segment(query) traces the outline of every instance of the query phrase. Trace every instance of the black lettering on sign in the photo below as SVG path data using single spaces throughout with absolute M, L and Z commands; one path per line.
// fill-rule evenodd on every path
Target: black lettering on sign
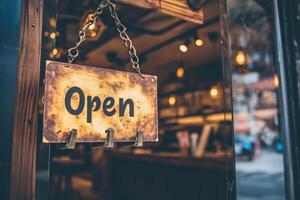
M 99 97 L 97 96 L 92 99 L 91 95 L 90 97 L 89 95 L 87 98 L 87 123 L 92 123 L 92 111 L 96 111 L 99 110 L 101 103 L 101 101 Z M 94 104 L 95 106 L 93 110 L 93 108 Z
M 110 97 L 109 97 L 105 98 L 105 99 L 103 103 L 103 112 L 108 116 L 113 116 L 116 112 L 115 108 L 113 108 L 115 102 L 114 98 Z
M 72 87 L 67 91 L 65 99 L 65 106 L 68 112 L 73 115 L 78 115 L 83 111 L 85 103 L 85 97 L 83 91 L 78 87 Z M 77 108 L 78 109 L 73 109 L 71 105 L 72 96 L 76 93 L 78 93 L 79 97 L 79 104 Z
M 129 115 L 130 117 L 134 117 L 134 104 L 132 99 L 126 99 L 124 103 L 124 99 L 122 98 L 120 98 L 119 101 L 119 116 L 123 117 L 126 110 L 127 104 L 129 107 Z
M 75 86 L 68 89 L 68 90 L 65 97 L 65 106 L 68 112 L 73 115 L 79 115 L 83 110 L 85 106 L 85 96 L 81 88 Z M 101 107 L 101 99 L 97 96 L 93 97 L 91 96 L 87 96 L 87 123 L 92 123 L 92 113 L 98 111 Z M 125 115 L 126 110 L 127 106 L 129 110 L 129 115 L 130 117 L 134 117 L 134 103 L 132 99 L 127 99 L 119 98 L 119 116 L 122 117 Z M 108 116 L 114 116 L 117 111 L 115 107 L 115 99 L 112 97 L 106 97 L 103 102 L 102 108 L 105 115 Z M 71 104 L 73 95 L 77 93 L 79 96 L 79 104 L 77 108 L 76 109 L 72 108 Z

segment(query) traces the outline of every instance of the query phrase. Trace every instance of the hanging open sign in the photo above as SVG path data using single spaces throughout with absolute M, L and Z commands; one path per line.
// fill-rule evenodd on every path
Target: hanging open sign
M 105 131 L 109 128 L 114 129 L 114 141 L 119 142 L 128 142 L 135 141 L 136 133 L 137 129 L 142 130 L 144 135 L 144 141 L 158 141 L 157 110 L 157 77 L 148 75 L 143 75 L 143 77 L 136 73 L 124 72 L 78 65 L 55 62 L 48 62 L 46 68 L 44 124 L 44 142 L 57 143 L 66 142 L 70 131 L 73 129 L 77 129 L 77 142 L 101 142 L 105 140 L 106 136 Z

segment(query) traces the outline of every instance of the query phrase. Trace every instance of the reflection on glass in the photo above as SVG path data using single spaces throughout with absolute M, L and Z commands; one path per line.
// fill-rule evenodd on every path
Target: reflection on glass
M 233 101 L 235 144 L 236 166 L 237 192 L 237 198 L 241 200 L 256 199 L 276 199 L 281 200 L 285 198 L 284 188 L 283 149 L 282 139 L 279 129 L 278 114 L 277 89 L 280 81 L 274 71 L 275 68 L 273 60 L 274 54 L 273 49 L 274 45 L 273 36 L 274 32 L 273 21 L 273 6 L 271 2 L 266 3 L 261 0 L 247 0 L 245 1 L 229 0 L 230 37 L 233 65 L 233 73 L 232 77 L 233 91 Z

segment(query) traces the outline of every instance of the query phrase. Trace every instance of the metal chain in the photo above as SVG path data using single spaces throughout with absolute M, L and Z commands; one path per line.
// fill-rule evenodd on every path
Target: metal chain
M 104 8 L 108 6 L 110 13 L 110 14 L 113 19 L 120 37 L 123 41 L 124 42 L 124 46 L 128 49 L 128 52 L 130 56 L 130 60 L 132 64 L 132 66 L 139 75 L 141 75 L 140 67 L 139 62 L 139 58 L 137 54 L 136 50 L 127 32 L 127 29 L 120 20 L 117 13 L 116 12 L 116 5 L 109 0 L 101 0 L 96 10 L 91 16 L 88 20 L 88 22 L 79 32 L 79 39 L 75 45 L 75 46 L 69 49 L 68 50 L 68 62 L 71 63 L 78 57 L 79 53 L 79 47 L 86 39 L 86 32 L 91 25 L 94 24 L 97 19 L 103 12 Z

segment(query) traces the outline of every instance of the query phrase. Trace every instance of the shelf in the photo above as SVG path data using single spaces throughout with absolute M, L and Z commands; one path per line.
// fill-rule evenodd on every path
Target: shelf
M 215 113 L 211 114 L 195 115 L 193 115 L 178 117 L 167 118 L 163 119 L 165 124 L 171 124 L 190 125 L 200 125 L 204 124 L 208 122 L 215 122 L 232 121 L 232 117 L 231 113 Z
M 189 156 L 183 156 L 179 153 L 171 153 L 165 152 L 153 153 L 138 153 L 138 154 L 131 152 L 122 151 L 118 150 L 118 151 L 111 152 L 113 157 L 116 158 L 128 161 L 134 161 L 151 163 L 156 164 L 161 163 L 159 164 L 173 165 L 177 166 L 202 168 L 218 170 L 224 170 L 224 164 L 223 166 L 225 159 L 226 159 L 225 154 L 220 155 L 214 154 L 208 154 L 205 156 L 201 158 L 197 158 Z

